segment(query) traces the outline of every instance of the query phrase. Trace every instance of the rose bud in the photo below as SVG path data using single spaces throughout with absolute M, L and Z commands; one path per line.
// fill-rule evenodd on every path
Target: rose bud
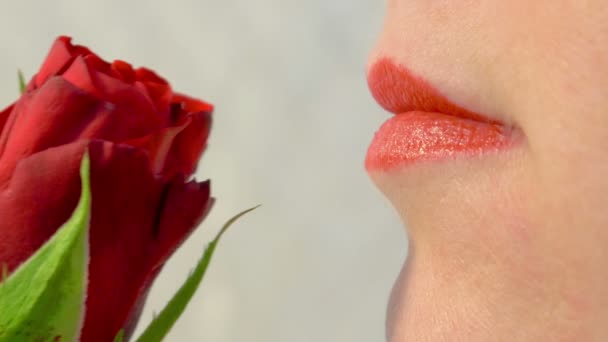
M 88 149 L 91 163 L 91 193 L 90 252 L 84 323 L 80 339 L 84 341 L 112 341 L 119 330 L 125 327 L 125 337 L 131 334 L 139 317 L 150 286 L 168 258 L 202 220 L 211 206 L 209 182 L 198 182 L 189 180 L 206 145 L 210 129 L 212 105 L 174 92 L 167 81 L 145 68 L 135 69 L 124 61 L 106 62 L 84 46 L 72 45 L 69 37 L 61 37 L 56 40 L 40 70 L 32 79 L 19 99 L 0 113 L 0 263 L 7 264 L 9 274 L 37 250 L 70 216 L 78 201 L 80 193 L 79 169 L 82 156 Z

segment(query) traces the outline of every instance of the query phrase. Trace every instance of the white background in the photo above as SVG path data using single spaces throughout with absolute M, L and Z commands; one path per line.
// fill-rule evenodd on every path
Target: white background
M 203 284 L 184 316 L 178 322 L 167 341 L 252 342 L 382 341 L 384 337 L 384 314 L 389 291 L 406 254 L 406 239 L 396 214 L 367 178 L 363 166 L 364 153 L 373 133 L 387 116 L 371 99 L 365 81 L 365 60 L 381 27 L 384 2 L 377 0 L 252 0 L 146 1 L 108 0 L 94 2 L 62 0 L 45 1 L 3 0 L 0 12 L 0 107 L 7 105 L 17 97 L 16 68 L 21 68 L 28 77 L 37 70 L 54 38 L 61 33 L 73 36 L 75 43 L 87 45 L 106 59 L 121 59 L 156 70 L 170 81 L 175 89 L 216 104 L 215 120 L 209 148 L 199 166 L 198 179 L 211 178 L 217 204 L 208 219 L 169 262 L 153 288 L 138 330 L 150 321 L 153 311 L 159 311 L 186 276 L 207 242 L 225 220 L 241 210 L 260 203 L 264 206 L 241 221 L 224 238 Z

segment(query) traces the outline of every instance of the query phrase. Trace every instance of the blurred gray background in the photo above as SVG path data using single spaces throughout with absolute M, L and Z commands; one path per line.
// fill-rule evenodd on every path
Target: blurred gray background
M 123 59 L 137 66 L 148 66 L 167 78 L 176 90 L 210 101 L 216 106 L 214 128 L 208 150 L 199 166 L 198 179 L 211 178 L 217 203 L 210 216 L 168 263 L 151 292 L 138 331 L 149 322 L 154 311 L 159 311 L 188 274 L 210 239 L 228 218 L 246 208 L 262 203 L 262 207 L 235 225 L 222 242 L 200 290 L 167 341 L 251 342 L 384 341 L 384 314 L 389 291 L 406 254 L 407 242 L 395 212 L 366 177 L 363 166 L 364 154 L 374 132 L 387 117 L 369 95 L 365 80 L 365 60 L 381 27 L 384 2 L 376 0 L 289 0 L 95 1 L 59 0 L 49 1 L 3 0 L 0 15 L 0 107 L 6 106 L 17 97 L 16 69 L 20 67 L 29 78 L 36 71 L 57 34 L 73 35 L 75 43 L 87 45 L 106 59 Z

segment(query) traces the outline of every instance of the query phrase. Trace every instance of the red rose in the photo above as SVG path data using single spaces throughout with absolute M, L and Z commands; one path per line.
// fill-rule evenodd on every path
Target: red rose
M 144 68 L 134 69 L 124 61 L 105 62 L 85 47 L 71 44 L 70 37 L 60 37 L 56 41 L 40 70 L 27 86 L 25 93 L 13 104 L 0 113 L 0 262 L 6 263 L 10 272 L 31 255 L 69 218 L 77 203 L 80 189 L 79 168 L 82 155 L 88 149 L 91 161 L 92 206 L 91 211 L 89 276 L 84 325 L 81 336 L 81 341 L 112 341 L 117 332 L 124 327 L 128 336 L 138 319 L 150 285 L 167 259 L 201 221 L 211 205 L 209 182 L 188 181 L 205 146 L 210 129 L 212 106 L 196 99 L 174 93 L 167 82 L 152 71 Z

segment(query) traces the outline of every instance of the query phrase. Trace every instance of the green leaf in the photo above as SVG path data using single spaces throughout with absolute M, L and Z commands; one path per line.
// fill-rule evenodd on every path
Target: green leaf
M 124 331 L 122 328 L 117 334 L 114 339 L 114 342 L 123 342 L 124 340 Z
M 213 254 L 220 239 L 227 229 L 242 216 L 260 207 L 256 206 L 240 213 L 229 220 L 222 228 L 213 240 L 208 245 L 202 257 L 199 261 L 194 270 L 166 306 L 150 324 L 136 342 L 159 342 L 166 336 L 174 324 L 183 312 L 200 284 L 210 263 Z
M 18 71 L 19 89 L 21 94 L 23 94 L 25 90 L 26 86 L 26 84 L 24 76 L 21 70 L 18 70 Z
M 79 337 L 84 315 L 84 304 L 87 282 L 88 252 L 88 235 L 90 208 L 89 161 L 86 153 L 83 158 L 80 171 L 82 184 L 82 191 L 79 203 L 71 217 L 49 240 L 0 284 L 0 341 L 20 342 L 24 341 L 74 341 Z

